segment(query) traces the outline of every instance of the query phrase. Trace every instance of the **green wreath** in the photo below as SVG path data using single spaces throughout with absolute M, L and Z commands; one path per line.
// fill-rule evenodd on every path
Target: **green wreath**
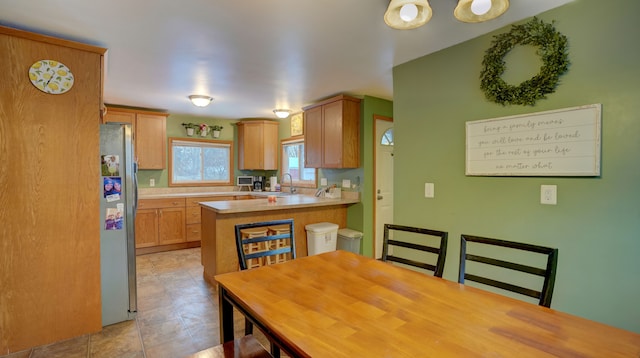
M 559 80 L 559 76 L 565 73 L 568 69 L 569 63 L 567 51 L 567 38 L 555 30 L 552 24 L 547 24 L 535 17 L 530 21 L 521 25 L 514 25 L 510 32 L 496 35 L 491 47 L 487 50 L 482 63 L 483 67 L 480 75 L 481 81 L 481 88 L 489 100 L 505 105 L 510 104 L 534 105 L 536 100 L 546 98 L 546 94 L 554 92 Z M 540 47 L 536 52 L 541 58 L 543 63 L 538 74 L 516 86 L 507 84 L 501 77 L 505 70 L 504 56 L 517 45 L 532 45 Z

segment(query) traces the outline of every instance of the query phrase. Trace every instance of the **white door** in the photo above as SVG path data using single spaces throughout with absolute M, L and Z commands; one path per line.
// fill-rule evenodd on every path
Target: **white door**
M 374 256 L 376 259 L 381 258 L 384 229 L 384 223 L 393 223 L 393 123 L 392 118 L 375 116 L 375 123 L 375 191 L 375 249 Z

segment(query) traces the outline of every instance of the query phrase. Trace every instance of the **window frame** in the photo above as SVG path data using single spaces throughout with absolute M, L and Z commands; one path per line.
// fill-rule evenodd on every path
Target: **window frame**
M 284 149 L 285 145 L 296 143 L 302 143 L 304 146 L 304 135 L 303 135 L 286 138 L 281 140 L 280 143 L 279 154 L 280 152 L 279 168 L 278 168 L 282 178 L 285 174 L 284 167 Z M 318 181 L 318 172 L 317 168 L 305 168 L 308 169 L 314 169 L 314 181 L 305 181 L 293 180 L 293 186 L 303 188 L 316 188 Z M 281 187 L 289 187 L 289 181 L 281 179 Z M 304 163 L 302 163 L 302 167 L 304 167 Z
M 234 175 L 234 161 L 233 154 L 234 150 L 233 141 L 192 138 L 178 137 L 170 137 L 169 140 L 168 177 L 168 186 L 173 187 L 192 187 L 203 186 L 201 187 L 210 186 L 228 186 L 233 185 Z M 229 180 L 224 182 L 220 181 L 201 181 L 184 183 L 180 182 L 173 182 L 173 151 L 175 142 L 178 142 L 208 143 L 214 146 L 221 146 L 228 147 L 229 153 L 229 165 L 228 170 L 229 176 Z

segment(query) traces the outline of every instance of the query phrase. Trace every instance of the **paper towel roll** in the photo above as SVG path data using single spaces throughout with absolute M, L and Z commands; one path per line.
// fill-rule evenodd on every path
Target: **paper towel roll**
M 277 178 L 276 176 L 272 176 L 271 178 L 270 176 L 270 191 L 275 192 L 276 190 Z

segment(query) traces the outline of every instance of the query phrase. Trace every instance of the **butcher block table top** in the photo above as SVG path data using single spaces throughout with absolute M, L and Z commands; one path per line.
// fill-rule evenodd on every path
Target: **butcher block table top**
M 595 357 L 640 357 L 640 335 L 558 311 L 475 288 L 344 251 L 333 252 L 300 258 L 284 263 L 243 271 L 216 275 L 220 297 L 221 341 L 233 340 L 233 306 L 237 308 L 265 332 L 267 337 L 291 357 Z

